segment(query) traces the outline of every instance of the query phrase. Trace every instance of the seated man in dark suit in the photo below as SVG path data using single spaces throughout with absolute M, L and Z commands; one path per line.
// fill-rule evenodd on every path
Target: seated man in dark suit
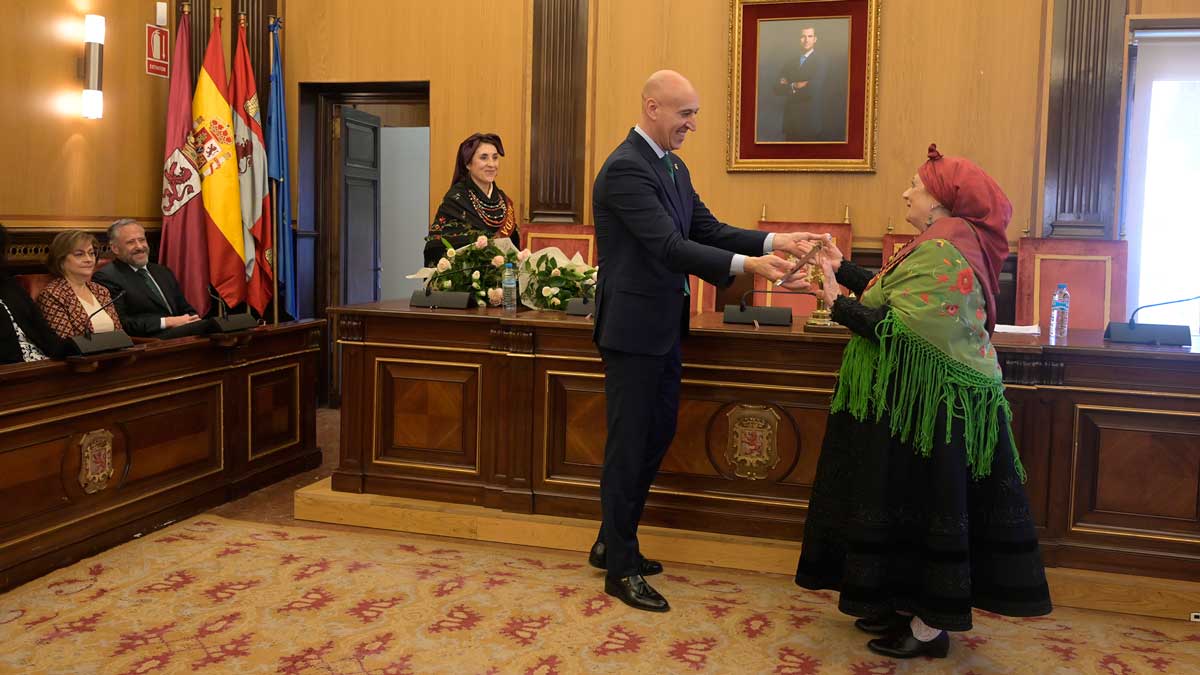
M 182 292 L 175 276 L 170 269 L 149 261 L 149 248 L 143 227 L 132 219 L 120 219 L 110 225 L 107 236 L 116 259 L 95 273 L 94 280 L 108 288 L 117 299 L 116 306 L 123 326 L 130 335 L 163 339 L 212 332 L 215 328 L 209 320 L 200 319 Z

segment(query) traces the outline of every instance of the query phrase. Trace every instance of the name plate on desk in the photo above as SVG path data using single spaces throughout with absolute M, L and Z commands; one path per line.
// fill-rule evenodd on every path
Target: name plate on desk
M 410 306 L 415 307 L 465 309 L 477 306 L 475 296 L 469 292 L 441 291 L 428 291 L 420 289 L 413 291 L 410 300 Z
M 724 323 L 743 324 L 752 324 L 756 322 L 760 325 L 791 326 L 793 322 L 792 310 L 787 307 L 765 307 L 749 306 L 743 307 L 739 305 L 729 304 L 724 307 Z

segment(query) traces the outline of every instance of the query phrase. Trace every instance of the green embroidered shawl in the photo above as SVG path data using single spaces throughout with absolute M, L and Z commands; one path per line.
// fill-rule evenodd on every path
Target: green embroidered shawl
M 997 357 L 985 327 L 985 303 L 972 269 L 956 248 L 944 239 L 933 239 L 919 245 L 899 265 L 874 282 L 863 294 L 860 302 L 870 308 L 889 306 L 890 310 L 876 330 L 879 343 L 854 335 L 845 350 L 831 412 L 847 411 L 859 420 L 881 420 L 885 411 L 890 413 L 890 433 L 904 442 L 912 442 L 918 453 L 927 458 L 932 450 L 938 408 L 944 405 L 947 412 L 946 443 L 950 442 L 954 419 L 963 422 L 968 467 L 976 480 L 989 475 L 999 432 L 1000 411 L 1011 420 Z M 1023 481 L 1026 477 L 1013 443 L 1015 468 Z

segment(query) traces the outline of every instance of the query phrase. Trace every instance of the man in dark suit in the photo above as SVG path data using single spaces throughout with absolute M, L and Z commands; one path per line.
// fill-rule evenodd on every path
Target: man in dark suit
M 817 36 L 813 27 L 803 27 L 800 38 L 801 55 L 788 62 L 781 68 L 779 80 L 774 89 L 776 95 L 785 97 L 782 127 L 784 139 L 788 141 L 814 141 L 825 140 L 826 83 L 829 72 L 829 63 L 823 54 L 815 51 Z
M 695 127 L 700 99 L 691 84 L 675 71 L 660 71 L 651 76 L 643 89 L 640 122 L 606 160 L 594 182 L 593 210 L 599 257 L 594 336 L 604 363 L 607 429 L 604 466 L 601 481 L 602 525 L 588 562 L 606 570 L 605 592 L 640 610 L 667 611 L 670 605 L 643 577 L 663 571 L 660 563 L 640 556 L 636 533 L 650 486 L 675 433 L 681 378 L 680 341 L 689 321 L 689 273 L 721 287 L 729 284 L 734 274 L 748 271 L 775 281 L 790 272 L 793 264 L 769 253 L 774 248 L 801 256 L 806 249 L 800 243 L 817 235 L 769 233 L 732 227 L 717 221 L 694 191 L 686 164 L 673 153 Z M 787 288 L 806 291 L 807 283 L 797 282 Z
M 211 332 L 215 328 L 210 321 L 200 319 L 180 289 L 177 279 L 170 269 L 150 262 L 148 245 L 143 227 L 132 219 L 120 219 L 109 226 L 107 237 L 116 259 L 96 272 L 93 279 L 108 288 L 117 299 L 115 304 L 125 331 L 130 335 L 163 339 Z

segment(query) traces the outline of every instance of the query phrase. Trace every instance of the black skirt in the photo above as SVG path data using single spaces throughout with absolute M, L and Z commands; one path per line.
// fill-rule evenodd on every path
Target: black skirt
M 910 443 L 901 443 L 890 435 L 887 415 L 879 422 L 859 422 L 845 412 L 830 415 L 806 521 L 795 583 L 807 589 L 840 591 L 839 610 L 857 617 L 877 616 L 896 610 L 911 612 L 933 627 L 954 632 L 972 629 L 971 607 L 1003 615 L 1023 617 L 1046 615 L 1052 608 L 1028 498 L 1016 472 L 1006 420 L 1002 424 L 990 475 L 976 482 L 970 477 L 959 420 L 949 443 L 945 443 L 945 409 L 939 412 L 934 446 L 928 459 L 917 454 Z

